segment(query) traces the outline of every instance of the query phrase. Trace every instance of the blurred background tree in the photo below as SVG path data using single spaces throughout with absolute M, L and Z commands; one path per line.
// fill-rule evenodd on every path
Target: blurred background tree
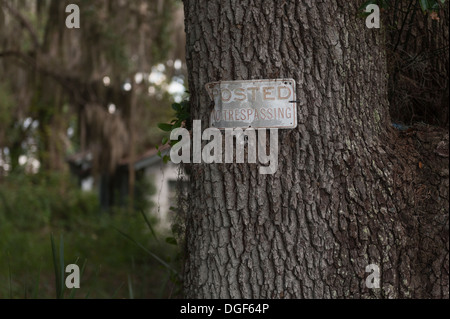
M 18 166 L 20 155 L 35 159 L 42 170 L 59 171 L 66 170 L 65 158 L 69 152 L 90 150 L 93 154 L 94 169 L 102 173 L 112 171 L 120 159 L 133 156 L 159 141 L 159 132 L 153 124 L 167 119 L 171 97 L 168 88 L 175 74 L 178 82 L 184 79 L 182 67 L 173 61 L 184 61 L 182 7 L 173 0 L 134 1 L 130 3 L 123 1 L 82 1 L 31 0 L 27 1 L 1 1 L 0 63 L 2 96 L 8 95 L 3 106 L 1 147 L 9 153 L 8 169 L 14 171 Z M 81 29 L 68 29 L 65 25 L 65 8 L 70 3 L 78 4 L 81 11 Z M 11 99 L 16 107 L 12 108 L 7 106 Z M 25 143 L 34 143 L 33 148 Z
M 75 250 L 98 264 L 105 263 L 101 256 L 111 255 L 107 272 L 117 269 L 133 260 L 133 267 L 139 267 L 137 262 L 144 259 L 135 249 L 120 243 L 126 240 L 113 230 L 112 226 L 126 227 L 139 238 L 152 245 L 150 236 L 139 215 L 128 216 L 126 222 L 118 207 L 110 207 L 114 215 L 101 216 L 97 195 L 82 193 L 69 173 L 68 158 L 76 153 L 89 157 L 92 163 L 92 174 L 98 182 L 102 177 L 113 175 L 119 163 L 127 162 L 129 166 L 128 183 L 129 201 L 128 210 L 143 206 L 144 196 L 135 199 L 134 189 L 141 183 L 151 193 L 151 186 L 136 180 L 133 165 L 137 156 L 160 142 L 163 133 L 157 127 L 157 123 L 167 121 L 171 113 L 170 103 L 183 99 L 185 89 L 184 38 L 183 10 L 180 0 L 138 0 L 134 1 L 112 0 L 99 1 L 79 0 L 0 0 L 0 277 L 5 274 L 7 254 L 10 254 L 19 274 L 22 268 L 17 266 L 18 258 L 27 266 L 33 265 L 40 254 L 48 254 L 48 237 L 51 232 L 64 232 L 75 244 Z M 70 3 L 80 7 L 81 25 L 79 29 L 66 28 L 66 7 Z M 117 255 L 106 250 L 118 245 Z M 166 293 L 159 286 L 149 292 Z M 157 271 L 148 277 L 164 278 Z M 91 238 L 97 238 L 104 233 L 102 244 Z M 159 248 L 169 253 L 173 251 L 159 244 Z M 37 254 L 27 255 L 25 247 Z M 82 237 L 90 238 L 81 245 Z M 103 291 L 104 296 L 112 297 Z M 105 229 L 110 231 L 106 236 Z

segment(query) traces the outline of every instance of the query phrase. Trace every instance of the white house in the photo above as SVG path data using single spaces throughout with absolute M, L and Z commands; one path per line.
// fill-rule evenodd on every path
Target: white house
M 145 178 L 152 182 L 156 189 L 155 194 L 148 194 L 151 201 L 155 204 L 149 213 L 158 218 L 159 222 L 158 227 L 166 229 L 170 227 L 170 206 L 177 206 L 176 190 L 177 192 L 177 182 L 180 178 L 185 179 L 184 173 L 180 171 L 179 166 L 169 162 L 165 164 L 155 148 L 148 150 L 134 161 L 134 166 L 137 182 L 140 179 Z M 125 159 L 120 162 L 114 174 L 107 175 L 103 175 L 99 178 L 97 183 L 94 183 L 94 178 L 92 174 L 92 155 L 88 152 L 73 154 L 68 160 L 72 172 L 78 177 L 81 188 L 85 191 L 92 191 L 96 188 L 98 189 L 101 208 L 105 211 L 112 206 L 117 205 L 121 206 L 126 205 L 126 199 L 128 195 L 128 160 Z M 169 149 L 162 150 L 162 156 L 168 155 Z M 141 189 L 134 191 L 144 192 L 146 191 Z

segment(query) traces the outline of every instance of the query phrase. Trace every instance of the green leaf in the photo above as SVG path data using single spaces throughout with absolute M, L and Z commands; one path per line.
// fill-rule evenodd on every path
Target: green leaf
M 158 126 L 161 130 L 168 132 L 170 132 L 172 129 L 172 125 L 165 123 L 159 123 Z
M 183 100 L 181 103 L 182 108 L 184 109 L 188 109 L 189 107 L 189 101 L 187 100 Z
M 37 278 L 35 286 L 33 292 L 32 297 L 33 299 L 37 299 L 38 298 L 40 283 L 41 274 L 42 266 L 43 265 L 39 264 L 39 269 Z
M 184 120 L 180 119 L 175 123 L 173 125 L 174 130 L 176 128 L 182 127 L 181 126 L 181 125 L 183 121 Z
M 429 10 L 429 5 L 428 0 L 420 0 L 420 4 L 422 9 L 424 12 Z
M 434 11 L 439 11 L 439 3 L 437 1 L 433 0 L 433 2 L 431 6 L 431 9 Z
M 60 238 L 60 247 L 59 251 L 60 275 L 61 276 L 60 283 L 60 294 L 61 292 L 60 298 L 62 299 L 64 298 L 65 278 L 65 273 L 64 254 L 64 247 L 63 236 L 61 233 Z
M 166 241 L 166 243 L 173 245 L 177 245 L 177 242 L 175 238 L 171 237 L 167 237 L 165 241 Z
M 375 0 L 367 0 L 369 1 L 365 1 L 359 8 L 359 11 L 365 11 L 366 7 L 370 4 L 377 4 L 377 1 Z
M 182 112 L 184 113 L 179 114 L 178 116 L 179 120 L 183 120 L 183 121 L 189 118 L 189 114 Z
M 8 264 L 9 280 L 9 298 L 12 299 L 12 276 L 10 263 L 10 259 L 9 250 L 8 253 Z
M 51 234 L 51 245 L 53 261 L 54 272 L 55 274 L 55 278 L 56 298 L 60 300 L 61 294 L 62 296 L 61 285 L 64 283 L 61 283 L 61 270 L 58 263 L 57 251 L 55 243 L 53 236 L 53 234 Z
M 146 215 L 146 213 L 142 210 L 140 210 L 141 214 L 143 217 L 147 225 L 156 241 L 158 241 L 158 237 L 157 237 L 153 227 L 152 226 Z
M 165 165 L 166 164 L 170 161 L 170 156 L 166 155 L 163 157 L 163 161 Z
M 172 105 L 172 109 L 176 111 L 180 111 L 182 107 L 182 105 L 178 103 L 173 103 Z
M 124 285 L 123 281 L 117 289 L 116 289 L 111 298 L 111 299 L 115 299 L 119 291 L 122 287 Z
M 130 236 L 123 232 L 117 228 L 113 227 L 113 228 L 123 236 L 145 251 L 148 254 L 152 257 L 162 265 L 168 270 L 172 272 L 178 276 L 178 272 L 172 267 L 159 257 L 150 251 L 144 246 L 135 240 Z
M 133 286 L 132 281 L 130 275 L 131 274 L 126 275 L 128 276 L 128 287 L 129 295 L 129 299 L 134 299 Z
M 163 145 L 168 144 L 166 143 L 170 140 L 169 139 L 168 137 L 163 137 L 162 142 Z
M 101 266 L 97 266 L 96 269 L 94 276 L 94 277 L 93 281 L 92 279 L 90 280 L 93 285 L 96 281 L 97 282 L 101 268 Z M 90 295 L 92 288 L 92 286 L 91 286 L 85 296 L 85 299 L 88 299 Z

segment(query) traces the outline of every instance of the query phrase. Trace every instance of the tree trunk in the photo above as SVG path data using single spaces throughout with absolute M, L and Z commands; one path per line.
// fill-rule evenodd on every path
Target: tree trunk
M 209 126 L 210 101 L 204 86 L 207 82 L 225 80 L 292 78 L 297 82 L 298 128 L 279 131 L 279 169 L 274 175 L 259 175 L 257 164 L 191 164 L 191 197 L 186 219 L 185 293 L 189 298 L 351 298 L 448 297 L 448 134 L 425 127 L 401 134 L 391 128 L 387 98 L 387 76 L 382 31 L 365 27 L 364 19 L 357 18 L 357 4 L 343 0 L 329 1 L 207 1 L 185 0 L 187 51 L 192 119 L 202 119 L 202 129 Z M 366 268 L 371 263 L 380 267 L 380 289 L 366 288 Z M 433 151 L 439 142 L 442 149 L 439 154 Z M 430 147 L 426 151 L 417 145 Z

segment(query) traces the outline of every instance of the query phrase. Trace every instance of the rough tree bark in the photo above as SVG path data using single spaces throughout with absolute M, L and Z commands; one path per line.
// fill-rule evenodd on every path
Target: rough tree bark
M 356 16 L 357 4 L 343 0 L 325 1 L 257 1 L 185 0 L 187 51 L 192 119 L 201 119 L 203 129 L 209 125 L 210 101 L 204 86 L 207 82 L 223 80 L 293 78 L 297 81 L 298 113 L 298 127 L 293 130 L 279 130 L 279 168 L 274 175 L 259 175 L 257 164 L 192 164 L 190 182 L 192 195 L 186 217 L 185 293 L 190 298 L 380 298 L 415 297 L 448 298 L 448 135 L 436 129 L 420 127 L 402 134 L 391 128 L 387 98 L 387 79 L 385 51 L 380 30 L 366 28 L 363 20 Z M 373 263 L 381 268 L 381 289 L 366 289 L 366 266 Z
M 432 19 L 429 14 L 423 14 L 419 1 L 397 0 L 390 3 L 392 4 L 385 16 L 384 22 L 388 29 L 387 36 L 388 70 L 390 75 L 389 82 L 389 98 L 391 105 L 391 116 L 397 121 L 401 121 L 407 124 L 422 121 L 429 124 L 444 126 L 449 124 L 448 118 L 449 88 L 449 6 L 448 1 L 441 5 L 441 9 L 438 13 L 439 19 Z

